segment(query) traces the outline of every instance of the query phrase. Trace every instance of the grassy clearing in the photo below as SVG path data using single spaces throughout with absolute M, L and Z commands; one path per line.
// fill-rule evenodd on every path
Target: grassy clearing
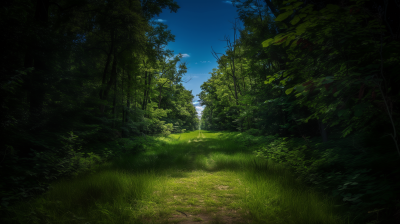
M 11 207 L 6 218 L 7 223 L 119 223 L 263 223 L 330 224 L 351 223 L 335 210 L 335 201 L 308 189 L 296 181 L 293 175 L 277 164 L 256 158 L 250 149 L 244 147 L 229 133 L 214 133 L 202 131 L 196 131 L 179 135 L 172 135 L 167 138 L 160 138 L 161 143 L 154 148 L 138 155 L 118 158 L 102 167 L 94 174 L 81 175 L 77 178 L 61 180 L 53 184 L 52 189 L 39 198 Z

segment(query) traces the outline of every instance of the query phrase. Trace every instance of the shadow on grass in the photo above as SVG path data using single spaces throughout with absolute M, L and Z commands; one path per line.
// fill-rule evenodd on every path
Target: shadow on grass
M 165 146 L 164 148 L 146 152 L 131 158 L 122 158 L 114 163 L 114 168 L 124 170 L 128 172 L 144 172 L 149 169 L 157 176 L 162 177 L 168 172 L 171 177 L 182 178 L 188 177 L 188 172 L 193 171 L 203 171 L 212 173 L 218 171 L 233 171 L 242 173 L 245 182 L 248 187 L 249 192 L 243 204 L 249 211 L 253 211 L 257 215 L 249 215 L 249 219 L 256 219 L 258 223 L 273 223 L 271 217 L 279 217 L 293 223 L 350 223 L 335 214 L 345 214 L 345 210 L 333 206 L 341 203 L 320 193 L 313 191 L 296 179 L 293 173 L 282 165 L 260 158 L 255 157 L 250 148 L 246 148 L 233 138 L 234 134 L 222 135 L 216 135 L 211 138 L 203 139 L 197 138 L 190 141 L 178 142 Z
M 117 158 L 112 163 L 112 169 L 122 170 L 126 172 L 141 172 L 150 170 L 156 173 L 171 169 L 188 171 L 199 170 L 209 171 L 230 170 L 234 171 L 248 169 L 267 170 L 267 164 L 264 160 L 254 158 L 253 152 L 249 150 L 244 150 L 242 145 L 230 138 L 216 139 L 191 139 L 190 142 L 181 142 L 165 145 L 161 148 L 140 153 L 140 154 Z
M 329 209 L 321 209 L 316 196 L 306 193 L 307 189 L 293 178 L 292 174 L 279 164 L 272 163 L 255 157 L 250 148 L 246 148 L 234 138 L 235 134 L 223 134 L 204 132 L 206 139 L 197 133 L 191 133 L 181 138 L 165 138 L 169 143 L 160 141 L 154 143 L 150 150 L 136 155 L 126 155 L 115 159 L 105 166 L 94 175 L 82 175 L 74 179 L 64 179 L 54 184 L 52 189 L 45 195 L 30 203 L 22 204 L 13 208 L 7 216 L 12 223 L 143 223 L 146 217 L 156 218 L 161 215 L 160 211 L 150 209 L 155 206 L 158 196 L 154 196 L 154 184 L 161 184 L 170 177 L 177 178 L 186 178 L 190 176 L 190 171 L 198 171 L 213 172 L 225 170 L 235 172 L 246 187 L 243 192 L 244 196 L 239 203 L 246 209 L 253 212 L 249 219 L 258 220 L 258 223 L 273 223 L 277 220 L 294 220 L 286 223 L 336 223 L 343 222 L 321 222 L 321 220 L 335 220 L 331 218 L 323 218 L 328 215 Z M 170 189 L 161 189 L 159 194 Z

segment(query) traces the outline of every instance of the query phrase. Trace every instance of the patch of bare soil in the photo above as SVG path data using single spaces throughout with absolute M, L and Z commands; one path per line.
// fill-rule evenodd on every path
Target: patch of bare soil
M 220 190 L 227 190 L 229 187 L 230 186 L 220 185 L 215 186 Z

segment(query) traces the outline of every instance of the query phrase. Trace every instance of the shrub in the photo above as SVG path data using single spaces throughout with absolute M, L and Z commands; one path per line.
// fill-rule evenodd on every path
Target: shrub
M 8 158 L 0 163 L 0 174 L 2 178 L 0 185 L 1 206 L 7 206 L 13 202 L 39 194 L 44 192 L 48 189 L 50 182 L 61 177 L 66 176 L 76 175 L 82 172 L 93 171 L 102 160 L 100 156 L 91 152 L 87 153 L 79 152 L 82 148 L 82 140 L 71 131 L 65 136 L 61 136 L 61 147 L 55 148 L 49 147 L 45 145 L 40 145 L 42 151 L 31 149 L 27 157 L 22 157 L 15 153 L 9 153 Z M 13 147 L 9 146 L 9 151 L 13 151 Z
M 250 135 L 256 136 L 260 136 L 261 134 L 261 130 L 255 129 L 252 128 L 252 129 L 247 130 L 246 133 Z
M 349 138 L 343 139 L 339 139 L 322 144 L 299 138 L 276 138 L 271 142 L 266 144 L 257 151 L 258 155 L 268 159 L 272 159 L 277 162 L 282 163 L 295 172 L 298 178 L 318 189 L 328 192 L 332 195 L 340 198 L 350 207 L 353 212 L 362 212 L 364 218 L 372 216 L 367 216 L 367 211 L 384 208 L 388 211 L 394 207 L 395 202 L 393 198 L 399 197 L 399 193 L 395 189 L 400 189 L 400 184 L 398 180 L 400 173 L 400 169 L 397 165 L 387 169 L 381 165 L 377 166 L 374 164 L 396 164 L 398 158 L 390 154 L 371 151 L 363 151 L 355 150 L 351 143 Z

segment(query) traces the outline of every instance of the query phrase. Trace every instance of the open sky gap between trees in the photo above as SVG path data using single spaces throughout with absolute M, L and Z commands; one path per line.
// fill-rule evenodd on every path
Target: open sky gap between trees
M 230 18 L 232 33 L 220 38 L 225 47 L 225 53 L 211 46 L 210 51 L 217 64 L 197 95 L 184 84 L 193 81 L 186 75 L 191 66 L 183 52 L 174 52 L 167 45 L 175 40 L 175 35 L 161 19 L 155 19 L 164 11 L 175 13 L 182 9 L 175 0 L 55 0 L 8 0 L 1 4 L 1 37 L 0 100 L 1 108 L 0 193 L 2 218 L 9 223 L 42 223 L 60 221 L 66 223 L 100 223 L 312 223 L 400 223 L 400 143 L 399 139 L 400 79 L 399 59 L 400 45 L 400 2 L 396 0 L 287 0 L 243 0 L 221 1 L 236 8 L 238 18 Z M 70 183 L 82 199 L 59 197 Z M 281 191 L 263 184 L 268 178 L 283 186 Z M 177 194 L 153 188 L 149 184 L 170 186 Z M 314 195 L 303 210 L 299 204 L 307 194 Z M 86 216 L 72 208 L 75 203 L 93 215 Z M 200 117 L 193 103 L 196 98 L 204 109 Z M 321 208 L 311 213 L 311 202 L 321 203 Z M 198 190 L 181 186 L 201 183 Z M 119 212 L 117 206 L 131 207 L 129 211 Z M 107 194 L 107 190 L 120 193 L 114 198 Z M 296 206 L 290 204 L 288 197 L 295 197 Z M 81 177 L 92 177 L 92 182 L 85 182 Z M 107 185 L 107 179 L 116 181 L 116 185 Z M 290 190 L 301 183 L 302 190 Z M 184 178 L 171 183 L 168 178 Z M 242 184 L 233 183 L 233 179 L 247 182 Z M 240 175 L 235 166 L 244 167 Z M 102 215 L 103 219 L 96 219 L 96 212 Z M 247 186 L 252 199 L 248 201 Z M 136 192 L 128 191 L 128 184 Z M 167 197 L 178 197 L 170 202 Z M 216 195 L 209 192 L 222 190 Z M 246 195 L 238 194 L 241 188 Z M 263 208 L 267 203 L 271 210 Z M 285 177 L 276 179 L 278 174 Z

